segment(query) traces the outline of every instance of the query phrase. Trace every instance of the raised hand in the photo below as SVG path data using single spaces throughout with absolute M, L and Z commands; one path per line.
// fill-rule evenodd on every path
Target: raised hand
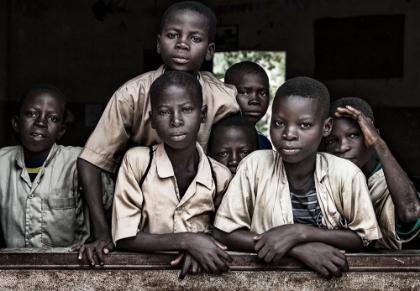
M 363 113 L 356 109 L 350 106 L 346 106 L 345 108 L 341 107 L 338 107 L 335 116 L 338 117 L 344 117 L 351 118 L 357 121 L 362 132 L 364 136 L 365 144 L 370 149 L 377 141 L 380 137 L 378 130 L 375 127 L 372 120 L 368 117 L 366 117 Z

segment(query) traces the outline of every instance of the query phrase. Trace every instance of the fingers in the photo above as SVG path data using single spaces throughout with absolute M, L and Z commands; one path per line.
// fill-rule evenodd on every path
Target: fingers
M 78 245 L 80 246 L 75 246 L 69 249 L 69 252 L 74 252 L 79 250 L 83 245 Z
M 172 263 L 169 263 L 173 266 L 177 265 L 183 260 L 185 256 L 185 252 L 183 251 L 181 252 L 180 252 L 176 258 L 174 258 L 176 259 L 170 262 Z
M 78 260 L 82 260 L 84 252 L 85 252 L 86 247 L 87 246 L 83 245 L 81 246 L 80 246 L 78 254 Z
M 212 237 L 211 236 L 212 241 L 221 249 L 225 251 L 227 250 L 227 247 L 219 242 L 215 239 Z
M 86 247 L 86 254 L 88 261 L 91 266 L 95 266 L 96 263 L 95 262 L 93 252 L 94 252 L 92 248 L 90 247 Z
M 340 270 L 336 265 L 331 262 L 328 262 L 325 266 L 328 271 L 330 275 L 330 279 L 332 274 L 333 276 L 337 277 L 341 277 L 342 276 L 342 272 Z
M 95 248 L 94 249 L 97 259 L 100 265 L 103 266 L 104 264 L 104 251 L 103 244 L 99 244 L 99 247 Z
M 180 273 L 178 277 L 178 280 L 181 281 L 184 279 L 187 274 L 191 264 L 191 257 L 188 253 L 185 257 L 184 263 Z

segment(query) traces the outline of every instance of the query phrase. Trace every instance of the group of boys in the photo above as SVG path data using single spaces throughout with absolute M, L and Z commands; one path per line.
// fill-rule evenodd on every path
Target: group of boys
M 0 162 L 5 166 L 0 169 L 0 223 L 6 247 L 72 246 L 71 251 L 77 251 L 79 260 L 85 255 L 91 265 L 104 264 L 104 255 L 115 249 L 138 252 L 181 251 L 171 265 L 183 264 L 179 279 L 189 274 L 208 272 L 219 274 L 228 271 L 232 258 L 225 250 L 255 252 L 266 262 L 278 261 L 285 255 L 293 256 L 326 277 L 338 276 L 349 268 L 343 251 L 360 251 L 375 247 L 396 249 L 401 248 L 401 242 L 413 238 L 420 229 L 420 200 L 414 187 L 391 153 L 375 128 L 373 115 L 368 104 L 359 98 L 343 98 L 330 105 L 329 90 L 321 83 L 308 77 L 299 77 L 288 80 L 277 90 L 272 106 L 270 134 L 275 151 L 267 138 L 256 131 L 255 125 L 266 113 L 269 103 L 269 81 L 264 69 L 251 61 L 234 65 L 226 73 L 224 84 L 210 73 L 199 71 L 202 61 L 212 59 L 217 18 L 209 8 L 199 3 L 187 1 L 174 4 L 164 12 L 157 40 L 157 50 L 165 64 L 155 71 L 146 73 L 127 82 L 117 90 L 109 102 L 97 126 L 83 149 L 54 144 L 65 132 L 66 99 L 58 89 L 50 85 L 36 85 L 22 96 L 18 113 L 11 122 L 23 145 L 0 149 Z M 118 172 L 115 187 L 109 174 Z M 106 218 L 112 214 L 112 228 Z M 325 145 L 325 152 L 319 152 L 320 144 Z M 138 145 L 127 150 L 128 143 Z

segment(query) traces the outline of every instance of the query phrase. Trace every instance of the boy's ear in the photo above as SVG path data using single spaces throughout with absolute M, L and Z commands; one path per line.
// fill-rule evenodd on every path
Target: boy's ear
M 12 117 L 12 126 L 15 132 L 18 133 L 19 131 L 19 117 L 16 115 Z
M 325 121 L 324 124 L 323 137 L 327 137 L 331 132 L 332 131 L 333 121 L 332 117 L 328 117 Z
M 215 44 L 213 41 L 211 44 L 210 42 L 207 48 L 206 57 L 206 61 L 210 61 L 213 57 L 213 55 L 215 51 Z
M 202 119 L 201 118 L 201 123 L 205 123 L 207 120 L 207 105 L 203 105 L 201 109 Z
M 149 111 L 149 115 L 151 122 L 151 126 L 154 130 L 155 128 L 155 126 L 153 118 L 152 111 Z
M 65 132 L 66 130 L 66 126 L 63 124 L 62 124 L 56 138 L 57 140 L 61 138 Z
M 159 33 L 157 36 L 157 53 L 160 54 L 161 53 L 160 42 L 160 37 L 161 37 Z

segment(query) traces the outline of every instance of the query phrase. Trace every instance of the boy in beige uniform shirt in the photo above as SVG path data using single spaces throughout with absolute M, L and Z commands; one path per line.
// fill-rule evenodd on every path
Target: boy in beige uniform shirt
M 346 258 L 338 249 L 343 249 L 347 251 L 361 250 L 372 241 L 379 239 L 381 235 L 370 200 L 363 173 L 351 163 L 325 153 L 316 153 L 322 138 L 330 133 L 332 125 L 331 119 L 328 115 L 329 103 L 329 94 L 327 88 L 319 82 L 310 78 L 298 77 L 286 81 L 277 91 L 272 108 L 272 120 L 270 128 L 271 140 L 277 151 L 256 151 L 243 160 L 225 195 L 216 215 L 213 234 L 216 239 L 226 245 L 231 250 L 257 252 L 259 258 L 266 262 L 279 261 L 285 253 L 297 258 L 326 277 L 341 276 L 341 272 L 348 270 Z
M 85 253 L 91 265 L 95 265 L 95 254 L 100 265 L 104 264 L 103 255 L 114 249 L 103 209 L 97 209 L 100 204 L 100 186 L 99 179 L 101 171 L 116 172 L 119 163 L 129 141 L 134 145 L 147 146 L 159 143 L 161 140 L 151 128 L 148 114 L 150 110 L 149 89 L 154 80 L 166 72 L 173 70 L 187 72 L 199 80 L 202 86 L 204 103 L 208 106 L 207 122 L 201 125 L 197 140 L 205 150 L 212 124 L 225 116 L 239 112 L 239 106 L 235 101 L 236 89 L 232 86 L 223 84 L 210 73 L 206 72 L 199 72 L 200 67 L 204 60 L 211 60 L 215 49 L 214 39 L 216 28 L 216 16 L 209 8 L 198 2 L 187 1 L 173 4 L 163 14 L 159 33 L 157 37 L 157 52 L 161 55 L 164 65 L 154 72 L 146 73 L 129 81 L 118 90 L 109 102 L 95 130 L 88 141 L 78 160 L 78 168 L 80 173 L 86 201 L 90 210 L 96 242 L 71 249 L 79 252 L 79 261 Z
M 401 249 L 403 242 L 407 242 L 414 238 L 420 231 L 420 200 L 419 195 L 408 177 L 388 148 L 386 143 L 380 136 L 378 131 L 375 127 L 373 111 L 367 102 L 359 98 L 353 97 L 344 97 L 331 104 L 330 109 L 330 116 L 334 118 L 334 124 L 331 134 L 325 140 L 325 147 L 327 152 L 351 161 L 360 168 L 368 180 L 368 187 L 375 212 L 383 237 L 377 241 L 375 248 L 384 249 Z
M 140 252 L 148 252 L 168 250 L 181 250 L 183 254 L 171 263 L 175 265 L 184 257 L 184 265 L 179 277 L 182 280 L 188 271 L 193 274 L 204 271 L 218 273 L 228 270 L 227 262 L 232 260 L 223 247 L 205 233 L 210 233 L 212 222 L 210 218 L 219 204 L 231 178 L 229 170 L 221 164 L 207 157 L 197 141 L 197 134 L 201 123 L 205 123 L 207 107 L 203 103 L 201 87 L 197 80 L 188 73 L 173 71 L 160 76 L 152 85 L 150 90 L 151 108 L 150 116 L 153 128 L 164 142 L 150 149 L 146 147 L 134 147 L 125 154 L 117 179 L 113 216 L 112 236 L 117 249 Z

